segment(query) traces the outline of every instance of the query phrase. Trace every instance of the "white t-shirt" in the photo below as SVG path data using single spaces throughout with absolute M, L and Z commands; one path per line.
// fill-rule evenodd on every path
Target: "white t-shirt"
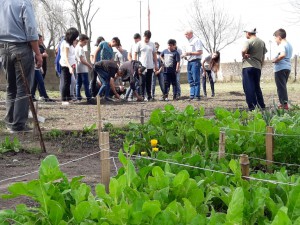
M 64 39 L 63 42 L 61 44 L 60 50 L 61 54 L 61 58 L 59 62 L 61 66 L 65 67 L 69 66 L 67 64 L 67 60 L 69 60 L 68 61 L 71 66 L 75 64 L 76 64 L 75 53 L 75 49 L 72 44 L 71 47 Z M 66 58 L 64 53 L 64 49 L 67 48 L 69 49 L 68 59 L 67 59 Z
M 76 66 L 76 72 L 79 73 L 88 73 L 88 67 L 82 63 L 81 64 L 80 57 L 83 57 L 85 61 L 87 61 L 85 52 L 83 48 L 84 47 L 81 47 L 78 43 L 76 47 L 75 46 L 75 51 L 76 63 L 77 61 Z
M 131 56 L 133 60 L 136 48 L 136 43 L 135 43 L 133 44 L 132 44 L 130 48 L 129 53 L 131 53 Z M 137 55 L 137 59 L 139 62 L 139 55 Z
M 140 54 L 139 60 L 146 69 L 152 69 L 154 68 L 154 64 L 153 55 L 156 51 L 154 43 L 150 42 L 146 43 L 144 41 L 140 41 L 136 44 L 136 48 L 135 53 L 136 51 L 139 55 Z
M 203 50 L 203 46 L 202 43 L 197 37 L 193 36 L 192 38 L 188 40 L 189 43 L 186 49 L 186 52 L 196 52 L 200 50 Z M 190 61 L 194 60 L 198 58 L 201 59 L 201 55 L 199 56 L 192 55 L 194 56 L 189 56 L 188 55 L 187 60 Z

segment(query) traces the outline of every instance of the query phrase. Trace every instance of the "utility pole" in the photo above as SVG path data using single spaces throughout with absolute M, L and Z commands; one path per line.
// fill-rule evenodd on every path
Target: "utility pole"
M 140 7 L 140 36 L 141 34 L 141 0 L 139 1 Z
M 150 30 L 150 13 L 149 0 L 148 1 L 148 30 Z

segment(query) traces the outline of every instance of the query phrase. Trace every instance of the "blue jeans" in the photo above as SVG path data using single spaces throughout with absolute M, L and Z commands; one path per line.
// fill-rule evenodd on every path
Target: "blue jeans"
M 154 72 L 153 71 L 152 78 L 152 87 L 151 85 L 152 90 L 152 94 L 153 98 L 155 97 L 155 93 L 156 81 L 158 79 L 159 84 L 162 94 L 164 94 L 164 77 L 163 73 L 161 73 L 157 75 L 156 76 Z
M 181 92 L 180 81 L 180 72 L 177 72 L 176 75 L 177 88 L 176 93 L 177 96 L 181 96 Z
M 33 98 L 35 98 L 35 96 L 36 88 L 38 87 L 39 92 L 40 96 L 46 99 L 49 98 L 46 91 L 44 83 L 44 79 L 40 71 L 41 70 L 35 70 L 35 78 L 33 82 L 33 84 L 31 88 L 31 93 Z
M 201 64 L 200 60 L 196 60 L 198 61 L 194 61 L 188 62 L 187 68 L 188 82 L 190 86 L 190 98 L 193 99 L 194 97 L 199 98 L 200 98 L 200 72 Z
M 3 66 L 6 73 L 7 84 L 6 101 L 6 112 L 5 121 L 6 125 L 14 130 L 23 130 L 28 119 L 29 103 L 25 87 L 19 66 L 19 64 L 16 60 L 16 55 L 20 56 L 25 78 L 30 86 L 34 76 L 34 60 L 32 52 L 32 48 L 26 43 L 6 43 L 0 47 L 0 56 L 3 60 Z M 17 102 L 13 100 L 18 99 Z
M 110 82 L 111 76 L 110 78 L 109 73 L 100 68 L 96 67 L 95 66 L 95 71 L 97 72 L 101 82 L 101 86 L 99 90 L 98 95 L 100 95 L 100 97 L 103 92 L 105 93 L 105 98 L 109 98 L 110 86 Z
M 76 85 L 76 96 L 78 100 L 80 100 L 82 99 L 80 91 L 81 89 L 82 84 L 84 85 L 85 93 L 85 95 L 88 101 L 91 97 L 91 94 L 89 90 L 89 82 L 88 73 L 78 73 Z
M 250 68 L 243 68 L 242 72 L 243 78 L 242 77 L 243 87 L 246 97 L 246 101 L 248 105 L 249 110 L 254 110 L 256 106 L 258 106 L 265 109 L 265 105 L 260 85 L 261 70 L 253 67 L 248 67 Z
M 172 85 L 173 89 L 173 97 L 176 97 L 177 94 L 176 89 L 177 91 L 177 86 L 176 73 L 164 73 L 164 82 L 165 86 L 164 95 L 166 97 L 168 96 L 170 88 L 170 85 Z

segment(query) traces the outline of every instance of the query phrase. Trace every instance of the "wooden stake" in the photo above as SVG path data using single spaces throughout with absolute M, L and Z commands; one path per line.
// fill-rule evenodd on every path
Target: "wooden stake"
M 273 127 L 269 126 L 267 126 L 266 133 L 266 157 L 267 163 L 266 161 L 267 167 L 268 172 L 272 172 L 271 166 L 272 166 L 273 157 L 274 143 L 274 138 L 273 133 L 274 135 L 274 131 Z
M 249 167 L 250 164 L 248 156 L 249 155 L 243 154 L 241 155 L 240 156 L 240 162 L 242 174 L 242 178 L 246 180 L 248 180 L 250 179 L 246 177 L 249 177 L 249 169 L 250 165 Z
M 24 84 L 26 93 L 29 97 L 29 103 L 30 109 L 32 113 L 34 123 L 37 128 L 39 134 L 40 146 L 43 153 L 46 153 L 46 150 L 45 145 L 43 139 L 42 133 L 40 128 L 39 123 L 36 112 L 34 106 L 32 96 L 30 91 L 28 82 L 24 74 L 24 70 L 22 64 L 21 56 L 22 55 L 18 54 L 16 56 L 17 63 L 18 61 L 19 68 L 21 72 L 21 76 Z
M 101 115 L 101 108 L 100 101 L 100 97 L 98 94 L 96 98 L 97 99 L 97 103 L 98 117 L 98 132 L 100 137 L 100 134 L 102 130 L 102 126 Z
M 36 124 L 37 123 L 33 123 L 33 137 L 34 137 L 38 135 L 38 130 Z M 34 104 L 36 113 L 38 116 L 38 102 L 37 100 Z
M 100 156 L 101 174 L 101 183 L 105 185 L 106 190 L 107 194 L 109 191 L 110 173 L 110 154 L 109 149 L 110 151 L 109 140 L 109 133 L 107 132 L 101 132 L 99 138 Z
M 142 126 L 143 124 L 144 126 L 144 117 L 145 119 L 144 109 L 141 109 L 140 114 L 141 114 L 140 118 Z
M 219 140 L 219 153 L 218 157 L 219 161 L 220 159 L 225 157 L 225 136 L 226 138 L 225 133 L 224 131 L 220 131 Z

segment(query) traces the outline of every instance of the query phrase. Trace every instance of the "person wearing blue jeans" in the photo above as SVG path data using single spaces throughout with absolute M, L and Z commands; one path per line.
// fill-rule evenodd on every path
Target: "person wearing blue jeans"
M 152 75 L 152 82 L 151 89 L 152 97 L 155 98 L 155 91 L 157 78 L 159 83 L 159 85 L 163 96 L 164 94 L 164 76 L 162 71 L 163 67 L 163 65 L 160 58 L 160 54 L 161 54 L 158 50 L 160 45 L 159 44 L 158 42 L 154 42 L 157 56 L 157 63 L 158 71 L 154 71 Z
M 84 34 L 80 34 L 79 37 L 79 42 L 75 48 L 76 66 L 77 77 L 76 84 L 76 96 L 77 100 L 82 100 L 81 94 L 80 91 L 82 84 L 83 83 L 88 104 L 89 103 L 91 103 L 91 94 L 89 90 L 89 82 L 88 75 L 89 69 L 92 69 L 92 65 L 87 61 L 85 52 L 83 48 L 88 42 L 89 41 L 89 37 L 88 36 Z
M 35 68 L 35 72 L 33 84 L 31 88 L 31 92 L 33 100 L 36 100 L 35 95 L 37 86 L 39 91 L 40 97 L 43 97 L 45 102 L 52 102 L 55 100 L 50 99 L 48 95 L 45 87 L 44 80 L 43 76 L 40 70 L 40 69 Z
M 112 101 L 112 100 L 109 96 L 110 90 L 110 86 L 112 86 L 114 87 L 114 78 L 118 75 L 120 74 L 117 63 L 113 61 L 109 60 L 103 60 L 94 64 L 94 70 L 96 71 L 99 78 L 101 82 L 101 86 L 99 90 L 98 94 L 100 97 L 102 93 L 105 93 L 105 99 L 108 101 Z M 113 87 L 112 89 L 117 99 L 118 98 L 119 100 L 120 97 L 118 93 L 117 94 L 115 90 Z
M 190 100 L 197 99 L 195 100 L 200 100 L 200 76 L 201 60 L 201 56 L 203 53 L 203 48 L 202 43 L 198 38 L 193 35 L 193 31 L 188 29 L 185 33 L 186 38 L 187 38 L 189 43 L 188 44 L 185 53 L 181 56 L 184 58 L 188 61 L 187 69 L 188 81 L 189 85 L 190 83 Z

